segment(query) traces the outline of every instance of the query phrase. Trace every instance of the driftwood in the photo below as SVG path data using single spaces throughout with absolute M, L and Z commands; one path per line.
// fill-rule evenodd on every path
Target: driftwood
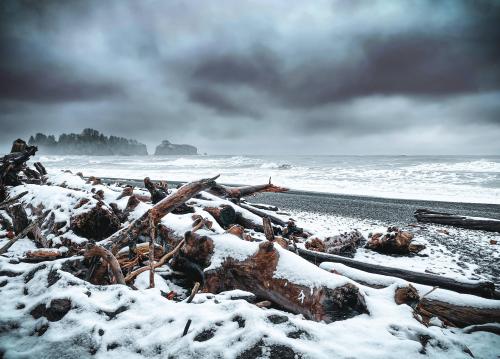
M 330 262 L 341 263 L 349 267 L 372 273 L 401 278 L 411 282 L 437 287 L 450 290 L 461 293 L 470 294 L 487 298 L 494 298 L 499 295 L 495 292 L 495 285 L 491 282 L 487 281 L 469 282 L 461 282 L 454 279 L 426 273 L 417 272 L 367 263 L 344 257 L 331 254 L 317 252 L 297 247 L 289 249 L 296 252 L 297 254 L 311 262 L 318 265 L 322 262 Z
M 38 150 L 36 146 L 27 146 L 23 140 L 19 139 L 13 142 L 13 144 L 11 153 L 0 158 L 0 186 L 17 186 L 22 184 L 19 174 L 27 170 L 26 162 L 33 156 L 34 156 L 37 150 Z M 30 177 L 31 172 L 27 171 L 28 179 Z
M 116 258 L 110 251 L 103 247 L 92 243 L 88 243 L 86 247 L 84 254 L 86 258 L 98 256 L 102 258 L 109 266 L 115 278 L 116 283 L 125 285 L 125 279 L 122 272 L 119 264 Z
M 126 228 L 117 232 L 99 243 L 114 254 L 115 254 L 122 248 L 130 244 L 128 242 L 134 241 L 138 236 L 149 228 L 150 212 L 154 210 L 156 216 L 160 219 L 177 207 L 185 202 L 200 192 L 214 185 L 215 181 L 219 176 L 215 176 L 215 177 L 192 182 L 181 187 L 174 193 L 168 196 L 144 213 L 142 216 L 135 220 Z
M 18 240 L 25 237 L 26 236 L 35 228 L 40 225 L 47 215 L 48 211 L 47 212 L 37 219 L 29 224 L 24 229 L 8 242 L 1 248 L 0 249 L 0 254 L 7 252 L 10 247 Z
M 211 214 L 217 222 L 222 228 L 227 228 L 231 225 L 236 223 L 236 219 L 237 215 L 235 209 L 230 205 L 223 205 L 219 207 L 204 207 L 203 210 Z
M 205 272 L 205 291 L 215 293 L 235 289 L 250 291 L 260 298 L 274 302 L 279 306 L 295 313 L 299 313 L 310 319 L 329 322 L 352 317 L 359 314 L 367 312 L 363 297 L 356 286 L 350 283 L 332 288 L 324 286 L 310 288 L 287 279 L 275 278 L 274 274 L 276 270 L 280 257 L 272 242 L 265 241 L 255 245 L 256 253 L 244 260 L 240 261 L 229 257 L 224 260 L 220 267 Z M 191 234 L 186 236 L 186 242 L 181 251 L 181 255 L 203 268 L 208 266 L 214 249 L 214 242 L 210 237 Z
M 363 236 L 359 231 L 356 230 L 351 232 L 347 232 L 321 240 L 317 238 L 313 238 L 312 240 L 306 242 L 305 245 L 306 249 L 314 251 L 351 257 L 353 257 L 361 243 L 365 240 Z
M 268 217 L 271 221 L 273 224 L 278 225 L 283 227 L 287 226 L 288 221 L 285 221 L 278 217 L 267 213 L 262 211 L 247 204 L 241 203 L 240 202 L 239 206 L 263 218 Z
M 488 231 L 495 232 L 500 232 L 500 219 L 495 219 L 483 218 L 463 216 L 446 213 L 432 211 L 425 209 L 417 209 L 414 214 L 418 222 L 431 223 L 454 226 L 462 228 Z
M 395 294 L 395 300 L 397 304 L 407 303 L 414 308 L 416 314 L 420 315 L 425 324 L 429 325 L 429 321 L 434 315 L 443 321 L 445 325 L 458 327 L 462 328 L 473 325 L 478 325 L 490 323 L 496 323 L 500 322 L 500 310 L 496 308 L 480 307 L 464 306 L 429 298 L 425 296 L 420 297 L 414 287 L 410 285 L 396 289 Z
M 426 248 L 425 245 L 413 243 L 413 234 L 409 232 L 401 230 L 395 227 L 389 227 L 386 234 L 376 233 L 371 236 L 366 244 L 365 248 L 387 254 L 400 254 L 404 255 L 412 253 L 417 253 Z
M 11 198 L 9 198 L 0 203 L 0 210 L 3 209 L 7 208 L 11 205 L 15 203 L 21 198 L 27 194 L 28 194 L 28 191 L 25 191 Z
M 227 198 L 240 199 L 241 197 L 253 195 L 257 193 L 264 192 L 285 192 L 289 189 L 282 187 L 276 186 L 271 183 L 271 177 L 268 184 L 250 186 L 232 187 L 227 186 L 218 184 L 214 185 L 210 188 L 210 192 L 218 196 Z
M 26 252 L 25 256 L 26 257 L 22 259 L 22 261 L 27 262 L 33 262 L 48 261 L 58 259 L 63 257 L 63 253 L 57 249 L 38 249 L 40 250 L 35 250 Z
M 159 202 L 166 197 L 167 197 L 168 193 L 168 186 L 165 182 L 161 182 L 158 184 L 153 183 L 149 178 L 150 177 L 146 177 L 144 180 L 144 184 L 146 189 L 150 192 L 151 196 L 151 200 L 153 204 L 155 204 Z

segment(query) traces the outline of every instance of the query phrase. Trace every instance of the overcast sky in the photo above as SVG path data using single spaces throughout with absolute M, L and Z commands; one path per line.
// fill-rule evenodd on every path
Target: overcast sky
M 347 1 L 222 1 L 123 1 L 21 1 L 1 0 L 0 5 L 0 148 L 5 151 L 13 139 L 40 132 L 57 135 L 63 132 L 79 132 L 87 126 L 105 133 L 134 138 L 148 145 L 150 153 L 162 139 L 196 145 L 202 152 L 230 154 L 500 154 L 500 1 L 490 1 L 402 1 L 351 0 Z

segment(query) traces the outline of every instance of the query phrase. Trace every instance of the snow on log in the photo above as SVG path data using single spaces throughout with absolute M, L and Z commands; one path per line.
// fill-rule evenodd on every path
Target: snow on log
M 322 262 L 330 262 L 341 263 L 347 266 L 372 273 L 401 278 L 411 282 L 440 287 L 440 288 L 447 289 L 461 293 L 477 295 L 486 298 L 492 298 L 496 297 L 495 286 L 492 282 L 486 281 L 472 281 L 464 282 L 454 279 L 426 273 L 417 272 L 396 268 L 389 267 L 358 261 L 353 259 L 335 255 L 307 250 L 303 248 L 298 247 L 289 249 L 294 251 L 302 257 L 313 263 L 318 265 Z
M 182 186 L 176 191 L 159 202 L 137 219 L 132 222 L 128 227 L 115 233 L 103 241 L 98 243 L 107 249 L 109 249 L 115 255 L 119 250 L 133 241 L 142 233 L 148 230 L 150 219 L 150 212 L 154 211 L 154 216 L 161 219 L 161 218 L 200 192 L 215 185 L 215 180 L 220 176 L 215 176 L 215 177 L 192 182 Z
M 236 289 L 246 290 L 256 294 L 259 298 L 268 300 L 294 313 L 299 313 L 312 320 L 330 322 L 337 320 L 345 319 L 368 312 L 365 304 L 363 295 L 355 284 L 343 277 L 329 274 L 325 272 L 318 271 L 316 267 L 292 253 L 277 246 L 273 242 L 265 241 L 260 243 L 243 241 L 231 234 L 220 234 L 209 237 L 195 234 L 186 236 L 186 242 L 181 251 L 181 256 L 205 269 L 205 291 L 215 293 Z
M 454 226 L 462 228 L 488 231 L 493 232 L 500 232 L 500 220 L 498 219 L 463 216 L 440 212 L 431 211 L 426 209 L 417 209 L 414 214 L 418 222 L 429 223 L 433 223 Z
M 276 186 L 271 183 L 271 177 L 269 183 L 260 185 L 247 186 L 235 187 L 231 187 L 219 184 L 213 185 L 210 189 L 211 193 L 221 197 L 231 198 L 236 199 L 240 199 L 241 197 L 248 196 L 258 193 L 263 192 L 285 192 L 289 189 L 282 187 Z

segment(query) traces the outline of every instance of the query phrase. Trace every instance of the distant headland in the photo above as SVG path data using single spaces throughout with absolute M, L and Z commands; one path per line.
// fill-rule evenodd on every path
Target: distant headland
M 68 134 L 61 134 L 57 141 L 54 135 L 48 135 L 40 133 L 30 137 L 28 141 L 29 145 L 37 145 L 41 153 L 51 155 L 79 155 L 112 156 L 148 155 L 147 149 L 146 145 L 137 141 L 137 140 L 114 136 L 107 136 L 94 129 L 86 128 L 79 134 L 72 133 Z M 172 144 L 166 140 L 156 147 L 155 155 L 198 155 L 196 147 L 189 145 L 182 145 Z

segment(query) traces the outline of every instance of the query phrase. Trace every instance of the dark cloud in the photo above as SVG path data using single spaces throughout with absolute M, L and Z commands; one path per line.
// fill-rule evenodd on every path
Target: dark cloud
M 13 138 L 41 131 L 57 134 L 92 127 L 108 134 L 133 137 L 152 146 L 163 139 L 195 143 L 207 152 L 296 152 L 298 148 L 316 153 L 370 152 L 380 136 L 391 137 L 392 142 L 406 136 L 405 148 L 420 150 L 425 142 L 427 152 L 473 151 L 499 152 L 499 141 L 478 141 L 481 136 L 500 136 L 500 2 L 481 0 L 407 1 L 403 2 L 319 0 L 314 2 L 208 0 L 203 2 L 63 1 L 3 0 L 0 5 L 0 144 L 5 145 Z

